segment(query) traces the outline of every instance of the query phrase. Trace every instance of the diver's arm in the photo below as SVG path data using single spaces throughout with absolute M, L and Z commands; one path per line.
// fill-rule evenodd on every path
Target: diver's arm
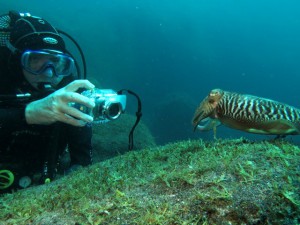
M 5 107 L 1 107 L 0 110 L 0 127 L 1 133 L 4 132 L 6 132 L 10 130 L 14 130 L 17 128 L 21 127 L 26 126 L 25 113 L 25 107 L 19 108 Z

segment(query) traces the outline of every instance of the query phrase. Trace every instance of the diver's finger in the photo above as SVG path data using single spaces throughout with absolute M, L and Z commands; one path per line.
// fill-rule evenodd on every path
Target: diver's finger
M 95 85 L 90 82 L 91 81 L 85 80 L 76 80 L 72 82 L 63 88 L 67 91 L 72 91 L 72 92 L 76 91 L 80 88 L 91 89 L 95 88 Z
M 84 113 L 77 109 L 73 107 L 69 106 L 62 106 L 61 109 L 61 114 L 62 112 L 65 116 L 66 115 L 70 116 L 79 120 L 81 120 L 88 123 L 93 121 L 93 117 L 85 113 Z
M 75 118 L 69 115 L 65 114 L 64 113 L 60 119 L 60 121 L 73 126 L 82 127 L 86 125 L 86 122 Z
M 75 92 L 65 92 L 61 97 L 64 102 L 71 103 L 77 103 L 86 106 L 90 108 L 93 108 L 95 105 L 94 101 L 92 99 L 82 95 Z

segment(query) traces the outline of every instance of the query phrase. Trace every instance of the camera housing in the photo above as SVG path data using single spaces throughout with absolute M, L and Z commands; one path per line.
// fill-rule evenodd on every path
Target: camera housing
M 126 106 L 126 95 L 122 95 L 118 93 L 111 89 L 101 89 L 95 88 L 92 90 L 87 90 L 82 92 L 81 94 L 91 99 L 95 102 L 95 107 L 92 109 L 77 103 L 73 103 L 72 106 L 85 113 L 91 115 L 94 119 L 93 123 L 97 124 L 98 123 L 105 123 L 109 121 L 117 119 L 123 113 L 124 113 Z

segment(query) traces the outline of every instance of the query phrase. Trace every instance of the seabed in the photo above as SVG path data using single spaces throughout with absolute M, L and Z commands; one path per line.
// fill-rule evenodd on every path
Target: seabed
M 128 152 L 124 154 L 79 170 L 68 176 L 63 177 L 49 184 L 33 187 L 10 194 L 3 195 L 0 199 L 0 224 L 41 224 L 45 225 L 66 224 L 89 224 L 93 225 L 100 224 L 140 225 L 145 224 L 184 224 L 188 225 L 201 224 L 300 224 L 300 148 L 283 140 L 261 141 L 254 142 L 242 138 L 230 140 L 216 140 L 208 143 L 202 140 L 190 140 L 168 144 L 163 146 Z

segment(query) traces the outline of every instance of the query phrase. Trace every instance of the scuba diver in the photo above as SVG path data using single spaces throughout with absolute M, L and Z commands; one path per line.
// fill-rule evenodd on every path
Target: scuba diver
M 65 151 L 69 152 L 70 158 L 69 169 L 90 165 L 92 161 L 92 129 L 91 124 L 93 117 L 70 105 L 71 102 L 92 109 L 96 104 L 89 98 L 80 94 L 80 90 L 92 90 L 95 86 L 86 79 L 78 79 L 80 70 L 77 62 L 67 49 L 62 33 L 74 41 L 70 36 L 56 29 L 43 18 L 32 16 L 28 13 L 10 12 L 0 17 L 0 193 L 10 192 L 14 190 L 27 187 L 33 184 L 38 184 L 46 183 L 54 179 L 57 170 L 60 157 Z M 83 63 L 85 57 L 81 54 Z M 81 53 L 80 47 L 75 43 Z

